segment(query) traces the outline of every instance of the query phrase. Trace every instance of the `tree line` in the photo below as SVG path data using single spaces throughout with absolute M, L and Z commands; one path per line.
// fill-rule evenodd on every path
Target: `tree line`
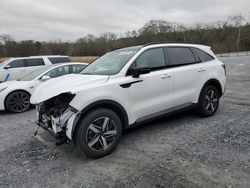
M 167 41 L 168 42 L 178 42 L 202 44 L 211 46 L 215 53 L 222 53 L 242 51 L 246 51 L 250 50 L 250 23 L 246 22 L 245 18 L 240 15 L 232 16 L 225 20 L 209 24 L 202 24 L 198 23 L 190 26 L 174 22 L 169 22 L 162 20 L 151 20 L 138 30 L 130 31 L 120 35 L 108 32 L 97 36 L 90 34 L 84 37 L 80 38 L 74 42 L 63 42 L 59 40 L 47 42 L 43 42 L 31 40 L 15 41 L 13 37 L 7 34 L 0 35 L 0 57 L 14 57 L 21 56 L 44 55 L 54 55 L 56 54 L 74 56 L 99 56 L 111 50 L 129 46 L 145 44 L 151 42 Z

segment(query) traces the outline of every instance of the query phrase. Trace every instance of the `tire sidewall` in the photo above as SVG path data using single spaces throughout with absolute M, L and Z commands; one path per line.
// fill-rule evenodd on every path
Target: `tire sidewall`
M 109 154 L 115 149 L 119 142 L 122 134 L 122 124 L 120 119 L 116 113 L 111 110 L 103 108 L 98 108 L 100 109 L 93 110 L 84 116 L 79 122 L 77 126 L 74 138 L 74 142 L 80 152 L 84 153 L 87 157 L 94 158 L 98 158 Z M 103 151 L 95 151 L 91 149 L 88 145 L 86 138 L 86 133 L 89 126 L 95 119 L 99 118 L 100 117 L 108 117 L 114 121 L 116 125 L 117 131 L 117 133 L 113 144 L 107 149 Z
M 199 98 L 199 102 L 198 111 L 199 114 L 206 117 L 211 116 L 215 114 L 219 106 L 219 102 L 220 98 L 219 97 L 219 93 L 216 87 L 215 87 L 211 85 L 204 87 Z M 217 103 L 215 110 L 212 112 L 208 112 L 205 108 L 205 98 L 208 91 L 209 91 L 212 90 L 216 93 L 218 102 Z
M 28 108 L 26 110 L 19 112 L 12 110 L 12 109 L 9 104 L 11 98 L 15 95 L 17 94 L 15 93 L 21 93 L 26 94 L 29 98 L 30 101 L 30 94 L 26 93 L 28 92 L 22 91 L 15 91 L 11 93 L 6 97 L 5 102 L 5 106 L 7 111 L 14 113 L 22 113 L 26 111 L 30 108 L 31 105 L 29 101 L 29 103 Z

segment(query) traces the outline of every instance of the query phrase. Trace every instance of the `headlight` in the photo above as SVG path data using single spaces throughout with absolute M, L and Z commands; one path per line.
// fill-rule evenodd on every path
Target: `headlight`
M 1 92 L 8 88 L 7 86 L 5 87 L 0 88 L 0 92 Z

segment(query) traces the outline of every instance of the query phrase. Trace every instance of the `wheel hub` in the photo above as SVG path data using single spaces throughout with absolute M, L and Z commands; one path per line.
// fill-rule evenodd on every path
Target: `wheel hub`
M 102 117 L 95 119 L 89 126 L 86 133 L 86 140 L 90 148 L 95 151 L 103 151 L 107 149 L 114 143 L 117 131 L 116 125 L 113 120 L 107 117 Z

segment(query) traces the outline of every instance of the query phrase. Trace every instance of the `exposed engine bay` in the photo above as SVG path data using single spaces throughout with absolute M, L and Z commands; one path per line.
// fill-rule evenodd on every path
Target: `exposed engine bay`
M 41 127 L 47 130 L 53 130 L 53 133 L 57 135 L 58 134 L 63 135 L 65 132 L 67 120 L 72 116 L 74 112 L 72 110 L 69 106 L 69 104 L 74 97 L 76 95 L 74 95 L 70 93 L 63 93 L 39 104 L 36 107 L 38 120 L 37 124 Z

